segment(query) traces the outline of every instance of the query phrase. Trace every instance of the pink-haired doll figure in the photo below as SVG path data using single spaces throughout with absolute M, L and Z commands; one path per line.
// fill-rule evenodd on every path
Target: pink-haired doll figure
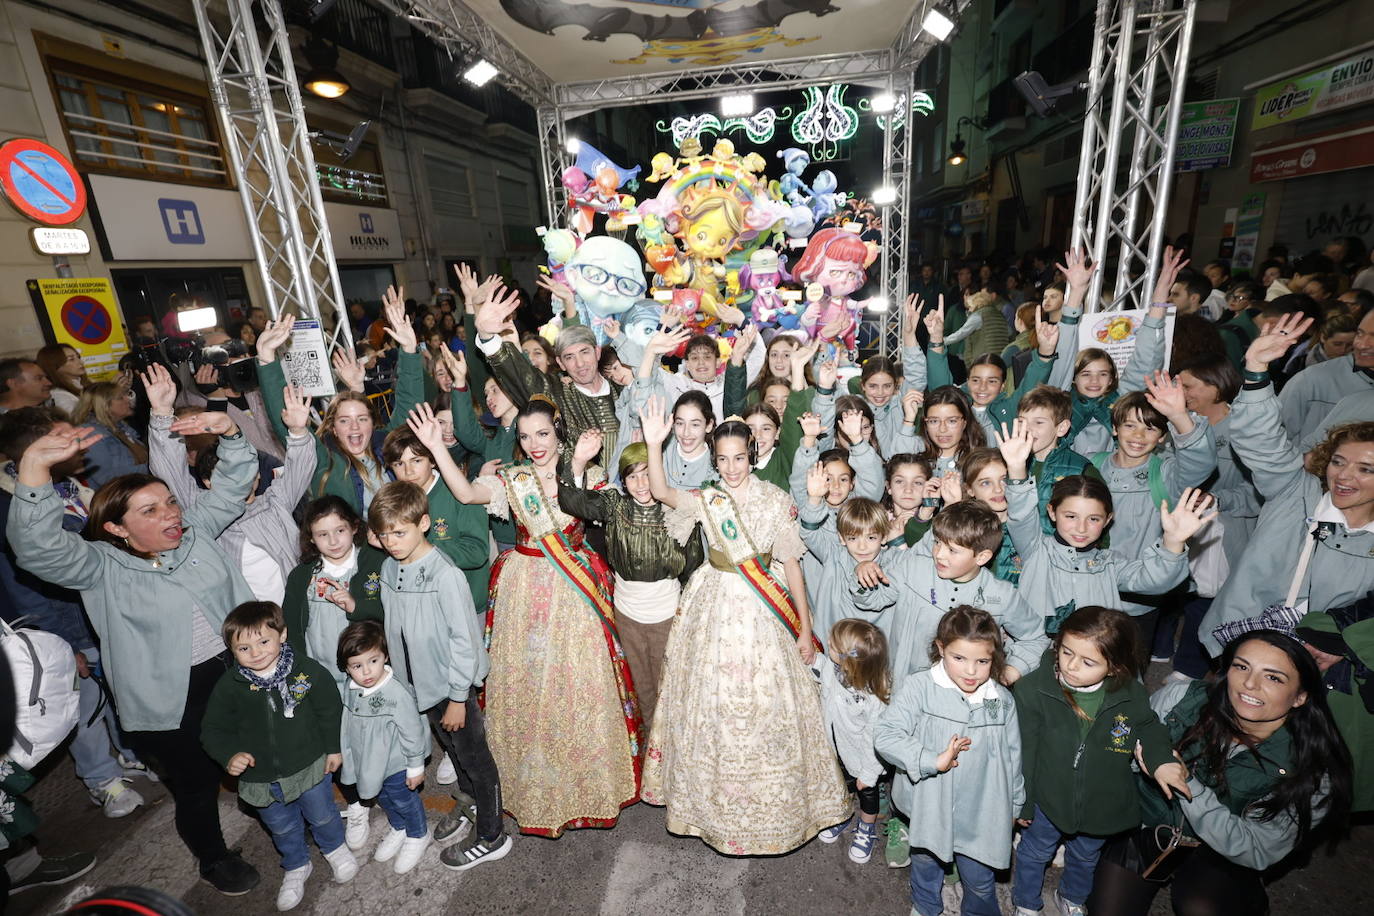
M 872 250 L 857 234 L 840 228 L 824 228 L 812 236 L 794 272 L 794 277 L 803 283 L 820 285 L 825 293 L 814 311 L 815 318 L 807 321 L 807 329 L 812 337 L 821 336 L 826 325 L 839 324 L 841 328 L 825 338 L 832 343 L 842 342 L 847 350 L 854 351 L 858 322 L 864 304 L 850 299 L 849 295 L 862 287 L 867 282 L 866 267 L 872 260 Z M 811 319 L 812 308 L 805 317 Z
M 750 308 L 755 323 L 762 329 L 775 328 L 785 332 L 795 332 L 801 328 L 801 311 L 799 303 L 784 298 L 778 285 L 791 279 L 784 262 L 776 251 L 770 248 L 761 248 L 751 254 L 748 264 L 739 270 L 740 287 L 754 292 Z

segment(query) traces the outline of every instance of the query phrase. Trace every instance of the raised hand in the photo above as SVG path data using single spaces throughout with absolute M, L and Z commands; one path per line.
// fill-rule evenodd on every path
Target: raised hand
M 1184 490 L 1172 511 L 1165 502 L 1160 508 L 1163 536 L 1162 541 L 1165 549 L 1177 554 L 1183 553 L 1186 548 L 1186 541 L 1217 516 L 1210 496 L 1200 489 L 1190 488 Z
M 364 392 L 365 374 L 364 365 L 357 358 L 351 346 L 342 345 L 336 348 L 331 358 L 331 362 L 336 375 L 347 390 L 360 393 Z
M 822 390 L 833 390 L 836 385 L 838 368 L 836 360 L 832 359 L 828 359 L 821 363 L 816 375 L 817 387 Z
M 829 490 L 829 484 L 823 464 L 818 461 L 808 470 L 806 479 L 807 489 L 807 494 L 812 505 L 819 505 L 825 498 Z
M 914 424 L 923 405 L 925 395 L 923 391 L 916 389 L 910 389 L 901 396 L 901 403 L 903 414 L 903 420 L 905 424 Z
M 259 364 L 267 364 L 275 360 L 277 350 L 290 338 L 295 322 L 295 317 L 289 313 L 276 320 L 269 320 L 256 340 L 257 356 Z
M 443 430 L 431 406 L 426 403 L 422 403 L 411 410 L 406 419 L 407 425 L 425 447 L 433 454 L 447 451 L 443 441 Z
M 615 318 L 606 318 L 601 327 L 609 339 L 613 339 L 619 337 L 621 333 L 621 325 Z
M 310 411 L 310 399 L 301 388 L 288 385 L 283 388 L 283 396 L 284 406 L 281 412 L 281 417 L 290 434 L 294 436 L 307 435 Z
M 671 431 L 671 420 L 667 413 L 665 399 L 659 396 L 651 396 L 639 412 L 641 427 L 646 445 L 653 447 L 661 447 Z
M 600 454 L 603 444 L 603 432 L 598 429 L 590 429 L 583 432 L 579 437 L 574 448 L 572 463 L 576 467 L 583 467 L 594 459 Z
M 727 303 L 719 303 L 716 307 L 716 317 L 722 326 L 727 326 L 736 327 L 744 324 L 746 317 L 742 311 L 734 306 Z
M 1035 332 L 1038 352 L 1042 357 L 1049 358 L 1056 352 L 1061 333 L 1060 324 L 1044 321 L 1042 307 L 1037 305 L 1035 315 Z
M 174 404 L 177 393 L 177 387 L 166 367 L 159 363 L 153 363 L 146 372 L 139 373 L 151 406 L 151 413 L 156 416 L 169 416 L 173 414 Z
M 519 293 L 506 291 L 503 287 L 498 287 L 477 312 L 474 321 L 479 336 L 486 337 L 497 336 L 502 332 L 510 318 L 519 306 Z
M 907 296 L 903 306 L 902 326 L 903 330 L 903 346 L 914 346 L 916 341 L 916 333 L 920 315 L 923 305 L 922 301 L 917 294 L 912 293 Z
M 1181 269 L 1190 262 L 1183 257 L 1182 249 L 1177 249 L 1167 245 L 1164 251 L 1159 275 L 1152 296 L 1152 303 L 1167 303 L 1173 286 Z
M 691 337 L 691 333 L 687 328 L 678 326 L 670 330 L 660 330 L 655 332 L 645 344 L 645 360 L 655 356 L 660 356 L 674 351 L 684 344 Z
M 389 286 L 383 296 L 383 303 L 387 324 L 385 331 L 406 353 L 415 353 L 417 349 L 417 341 L 415 331 L 406 314 L 404 302 L 404 287 Z
M 1305 316 L 1300 312 L 1294 312 L 1282 316 L 1251 342 L 1245 354 L 1245 369 L 1252 372 L 1265 372 L 1270 363 L 1284 355 L 1302 336 L 1311 326 L 1314 319 Z
M 557 300 L 563 304 L 564 311 L 568 312 L 573 306 L 575 302 L 575 295 L 571 285 L 547 275 L 541 275 L 537 281 L 538 287 L 549 291 L 552 298 Z
M 24 452 L 18 467 L 19 481 L 27 486 L 40 486 L 51 481 L 51 468 L 71 458 L 103 437 L 90 427 L 53 429 L 53 430 L 33 441 Z
M 820 339 L 814 339 L 795 348 L 794 348 L 790 356 L 791 365 L 795 368 L 804 368 L 814 357 L 818 351 L 821 344 Z
M 945 310 L 943 293 L 937 299 L 937 307 L 933 310 L 928 310 L 923 320 L 929 335 L 929 342 L 931 347 L 943 345 L 944 340 Z
M 804 443 L 810 447 L 815 445 L 815 441 L 820 437 L 822 430 L 821 417 L 815 412 L 806 412 L 799 417 Z
M 944 751 L 936 759 L 935 765 L 938 772 L 943 773 L 958 766 L 958 755 L 971 747 L 971 739 L 957 735 L 952 736 Z
M 467 382 L 467 374 L 466 357 L 462 352 L 456 353 L 446 347 L 441 350 L 441 358 L 451 378 L 456 389 L 466 388 Z
M 945 505 L 951 505 L 960 501 L 963 497 L 961 479 L 958 473 L 954 471 L 949 471 L 940 480 L 940 489 L 939 494 L 942 501 Z
M 876 561 L 869 560 L 858 564 L 855 570 L 856 579 L 860 586 L 867 588 L 872 588 L 884 584 L 890 584 L 890 581 Z
M 839 430 L 846 438 L 851 446 L 863 441 L 862 429 L 863 413 L 858 410 L 848 410 L 841 415 L 837 424 Z
M 1063 273 L 1071 289 L 1085 289 L 1090 282 L 1097 266 L 1088 260 L 1086 251 L 1082 249 L 1073 249 L 1065 252 L 1064 257 L 1064 263 L 1057 263 L 1056 267 Z
M 502 459 L 493 459 L 481 465 L 478 476 L 492 476 L 496 475 L 503 465 Z
M 477 292 L 478 282 L 476 274 L 467 263 L 460 263 L 455 266 L 454 272 L 465 305 L 472 306 L 477 304 L 472 301 Z
M 1034 439 L 1029 429 L 1022 419 L 1017 417 L 1010 431 L 1004 423 L 1000 432 L 993 431 L 997 447 L 1007 466 L 1008 476 L 1014 479 L 1023 479 L 1027 476 L 1028 462 L 1034 447 Z
M 737 335 L 731 352 L 730 359 L 732 365 L 739 366 L 744 366 L 748 354 L 758 339 L 758 328 L 751 324 L 743 326 Z
M 1175 417 L 1186 416 L 1187 412 L 1183 389 L 1176 378 L 1171 378 L 1165 371 L 1158 371 L 1145 378 L 1145 395 L 1148 403 L 1172 422 Z
M 199 385 L 210 386 L 218 388 L 218 375 L 216 367 L 209 363 L 205 363 L 197 368 L 193 376 L 194 381 Z
M 238 427 L 229 417 L 227 413 L 213 412 L 205 412 L 177 418 L 173 421 L 170 427 L 171 432 L 186 435 L 194 435 L 208 433 L 219 435 L 233 435 L 238 432 Z

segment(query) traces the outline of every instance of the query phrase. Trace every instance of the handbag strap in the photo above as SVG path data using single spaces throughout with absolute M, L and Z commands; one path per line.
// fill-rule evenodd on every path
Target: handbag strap
M 1297 596 L 1305 579 L 1315 546 L 1318 523 L 1312 519 L 1309 524 L 1308 533 L 1293 576 L 1285 603 L 1286 607 L 1296 607 Z

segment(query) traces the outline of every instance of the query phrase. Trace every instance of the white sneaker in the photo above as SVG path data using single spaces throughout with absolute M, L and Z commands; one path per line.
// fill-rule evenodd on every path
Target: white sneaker
M 1041 912 L 1040 910 L 1034 910 L 1029 908 L 1017 906 L 1014 912 L 1014 916 L 1040 916 Z
M 451 785 L 457 781 L 457 776 L 455 768 L 449 756 L 446 753 L 442 755 L 441 760 L 435 772 L 435 780 L 440 785 Z
M 370 809 L 357 801 L 348 805 L 345 811 L 346 834 L 345 835 L 346 845 L 349 849 L 357 850 L 366 845 L 370 832 Z
M 306 881 L 313 871 L 313 866 L 309 863 L 301 867 L 285 871 L 276 902 L 278 911 L 287 911 L 296 907 L 303 899 Z
M 105 785 L 88 791 L 93 803 L 101 807 L 105 816 L 111 818 L 118 818 L 126 816 L 144 803 L 143 797 L 135 790 L 129 787 L 125 778 L 117 777 Z
M 405 837 L 393 865 L 394 872 L 398 874 L 405 874 L 414 868 L 419 862 L 430 843 L 430 838 L 428 831 L 423 837 L 417 838 Z
M 1081 904 L 1076 904 L 1066 900 L 1062 896 L 1057 888 L 1053 894 L 1053 901 L 1061 916 L 1086 916 L 1086 908 Z
M 126 777 L 133 776 L 141 776 L 154 783 L 160 782 L 159 777 L 141 761 L 136 758 L 127 757 L 122 753 L 117 753 L 117 760 L 120 766 L 125 772 Z
M 347 883 L 355 877 L 359 869 L 358 863 L 346 843 L 323 856 L 330 865 L 335 883 Z
M 378 844 L 373 856 L 374 861 L 388 861 L 397 855 L 407 837 L 404 829 L 391 829 Z

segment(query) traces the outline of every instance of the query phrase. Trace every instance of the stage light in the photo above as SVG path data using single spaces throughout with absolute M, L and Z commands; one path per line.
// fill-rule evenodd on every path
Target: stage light
M 891 112 L 897 106 L 897 98 L 890 93 L 880 93 L 872 98 L 871 103 L 871 107 L 874 112 L 881 113 Z
M 330 44 L 317 36 L 312 36 L 304 47 L 304 54 L 310 67 L 301 83 L 306 90 L 323 98 L 332 99 L 340 98 L 350 90 L 351 86 L 345 77 L 337 70 L 338 54 L 337 46 Z
M 754 113 L 754 99 L 752 94 L 745 93 L 725 96 L 721 98 L 721 114 L 726 117 L 747 117 Z
M 475 86 L 483 86 L 499 73 L 496 67 L 484 59 L 478 59 L 463 75 L 464 79 Z
M 953 30 L 955 23 L 938 9 L 931 9 L 926 14 L 922 22 L 922 28 L 934 36 L 937 41 L 943 41 L 947 39 Z
M 576 138 L 568 138 L 565 144 L 565 149 L 568 154 L 574 156 L 579 155 L 581 147 L 581 141 Z
M 887 297 L 883 296 L 874 296 L 866 300 L 866 306 L 869 311 L 876 312 L 885 312 L 888 308 L 889 303 Z
M 947 161 L 950 166 L 958 166 L 964 164 L 967 160 L 967 156 L 965 153 L 965 141 L 957 133 L 955 138 L 950 145 L 950 154 Z
M 886 206 L 896 202 L 897 198 L 897 192 L 894 187 L 885 185 L 878 188 L 873 191 L 870 196 L 871 202 L 878 206 Z

